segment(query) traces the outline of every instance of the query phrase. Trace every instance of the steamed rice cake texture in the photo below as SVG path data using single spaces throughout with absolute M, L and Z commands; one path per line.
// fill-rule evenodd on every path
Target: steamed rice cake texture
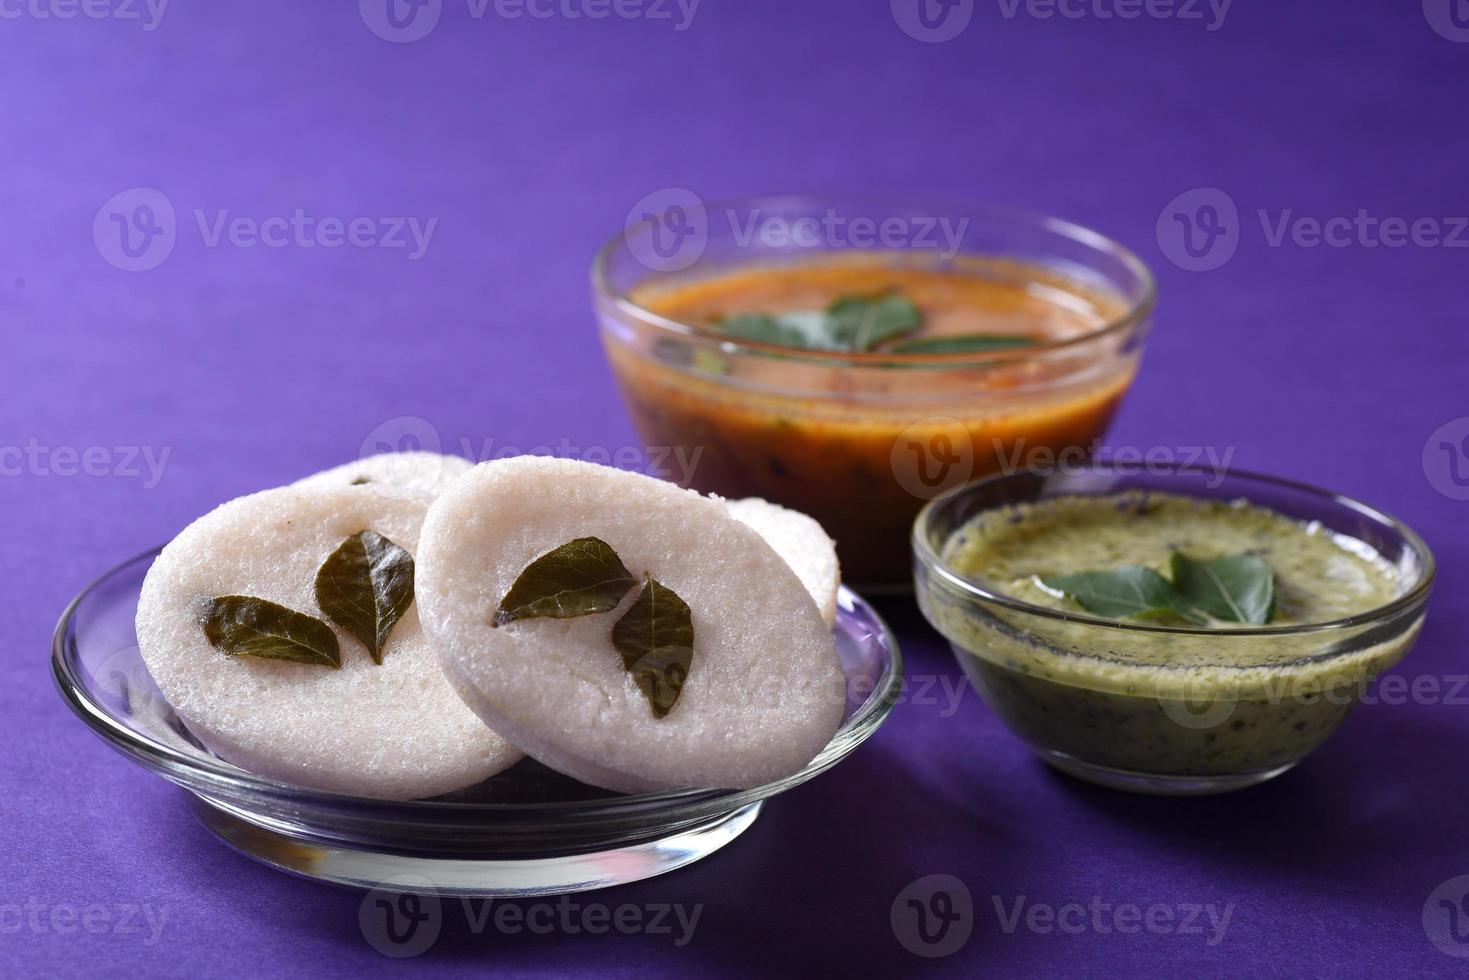
M 480 464 L 448 488 L 430 507 L 418 553 L 418 600 L 425 629 L 455 690 L 488 723 L 541 762 L 588 783 L 623 792 L 685 787 L 749 788 L 797 773 L 829 742 L 844 716 L 844 677 L 830 631 L 799 577 L 756 531 L 732 517 L 724 503 L 646 476 L 564 459 L 523 457 Z M 590 536 L 609 543 L 633 577 L 650 575 L 688 603 L 695 634 L 691 667 L 676 702 L 664 717 L 657 717 L 609 639 L 614 625 L 635 601 L 641 589 L 632 588 L 613 611 L 562 619 L 538 617 L 493 625 L 494 612 L 528 564 L 570 541 Z
M 477 718 L 451 689 L 419 624 L 417 604 L 409 606 L 388 636 L 381 665 L 375 664 L 364 645 L 325 616 L 315 598 L 314 579 L 324 560 L 350 536 L 370 528 L 416 556 L 428 495 L 365 486 L 314 486 L 276 488 L 228 502 L 190 525 L 161 552 L 145 579 L 136 616 L 140 654 L 163 694 L 191 732 L 213 753 L 249 772 L 293 784 L 347 794 L 388 799 L 426 798 L 476 784 L 521 759 L 521 753 Z M 203 621 L 212 597 L 250 595 L 323 620 L 338 635 L 340 668 L 227 654 L 210 644 Z
M 726 501 L 732 516 L 755 529 L 795 572 L 816 603 L 825 622 L 831 627 L 835 620 L 840 579 L 839 564 L 834 543 L 815 519 L 802 513 L 756 497 Z
M 395 488 L 437 495 L 455 479 L 472 468 L 473 464 L 463 457 L 423 451 L 409 451 L 378 454 L 333 467 L 296 481 L 296 486 L 367 486 Z

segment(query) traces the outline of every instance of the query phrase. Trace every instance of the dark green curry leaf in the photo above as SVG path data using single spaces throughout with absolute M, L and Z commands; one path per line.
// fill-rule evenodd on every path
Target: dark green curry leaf
M 225 595 L 210 599 L 203 625 L 204 631 L 211 645 L 226 654 L 339 668 L 341 663 L 338 639 L 330 626 L 316 618 L 263 599 L 239 595 Z
M 499 626 L 516 620 L 532 618 L 570 618 L 613 610 L 637 581 L 610 545 L 596 537 L 585 537 L 570 541 L 535 559 L 521 572 L 493 614 L 492 625 Z
M 835 342 L 841 349 L 856 351 L 869 351 L 884 342 L 916 331 L 922 325 L 922 315 L 914 303 L 906 297 L 899 294 L 888 294 L 876 297 L 842 296 L 833 301 L 827 311 L 827 328 Z
M 1154 570 L 1143 566 L 1125 566 L 1114 570 L 1086 572 L 1069 575 L 1040 577 L 1043 584 L 1070 597 L 1088 611 L 1104 617 L 1119 619 L 1148 619 L 1175 614 L 1198 624 L 1203 620 L 1167 579 Z
M 984 352 L 1033 346 L 1036 342 L 1034 338 L 1020 335 L 986 334 L 964 334 L 956 335 L 925 337 L 901 341 L 889 348 L 892 353 L 905 354 L 940 354 Z
M 823 349 L 827 347 L 824 329 L 820 324 L 821 314 L 813 314 L 817 319 L 816 329 L 812 329 L 811 314 L 794 313 L 777 315 L 761 313 L 745 313 L 725 317 L 716 323 L 721 332 L 737 338 L 799 349 Z
M 1273 616 L 1275 605 L 1273 569 L 1262 557 L 1248 554 L 1229 555 L 1208 561 L 1194 560 L 1176 551 L 1172 557 L 1172 577 L 1177 591 L 1190 603 L 1217 619 L 1257 625 L 1268 623 Z
M 721 332 L 733 337 L 799 349 L 856 352 L 870 351 L 886 341 L 915 332 L 922 324 L 922 314 L 911 300 L 899 294 L 890 293 L 872 297 L 849 295 L 836 298 L 825 311 L 793 311 L 776 314 L 754 312 L 731 315 L 717 320 L 714 325 Z
M 407 610 L 414 598 L 414 559 L 407 551 L 379 533 L 369 529 L 347 538 L 320 566 L 315 579 L 315 595 L 322 610 L 332 621 L 363 643 L 375 663 L 382 664 L 388 634 Z
M 653 714 L 659 718 L 665 717 L 677 701 L 692 664 L 694 639 L 694 630 L 690 608 L 675 592 L 649 577 L 640 593 L 612 630 L 612 642 L 622 657 L 624 666 L 649 702 Z

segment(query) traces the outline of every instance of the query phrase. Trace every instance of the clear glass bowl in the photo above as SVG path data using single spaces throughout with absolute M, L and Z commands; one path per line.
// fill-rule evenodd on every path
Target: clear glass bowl
M 1259 783 L 1287 770 L 1324 741 L 1358 702 L 1365 683 L 1405 655 L 1420 630 L 1434 575 L 1434 560 L 1426 544 L 1403 523 L 1357 500 L 1297 483 L 1233 470 L 1226 473 L 1171 466 L 1127 467 L 1099 462 L 1058 474 L 1021 473 L 982 480 L 929 503 L 913 526 L 914 575 L 923 615 L 949 640 L 957 658 L 981 696 L 1013 733 L 1055 767 L 1093 782 L 1143 792 L 1185 794 L 1219 792 Z M 948 565 L 942 557 L 950 536 L 981 512 L 1059 496 L 1106 496 L 1126 491 L 1148 491 L 1222 500 L 1244 500 L 1363 543 L 1395 567 L 1400 583 L 1398 598 L 1376 609 L 1340 620 L 1309 625 L 1213 630 L 1116 621 L 1030 604 L 999 593 Z
M 683 866 L 715 851 L 752 824 L 764 800 L 813 778 L 851 753 L 881 725 L 897 699 L 903 677 L 897 642 L 879 616 L 857 595 L 842 588 L 833 636 L 848 680 L 847 716 L 832 742 L 804 769 L 790 778 L 748 791 L 689 790 L 625 796 L 586 786 L 528 760 L 477 786 L 429 801 L 391 802 L 327 793 L 255 776 L 212 755 L 193 738 L 162 697 L 140 657 L 133 627 L 139 590 L 157 550 L 117 566 L 85 589 L 64 612 L 53 639 L 52 666 L 61 695 L 84 722 L 126 757 L 183 788 L 202 822 L 231 846 L 264 863 L 300 875 L 348 885 L 481 896 L 531 896 L 579 891 L 638 880 Z
M 761 496 L 814 516 L 837 542 L 845 577 L 865 591 L 910 589 L 908 538 L 913 519 L 926 501 L 973 478 L 997 471 L 1014 454 L 1089 450 L 1105 432 L 1136 371 L 1152 321 L 1156 283 L 1144 263 L 1123 246 L 1095 232 L 1055 218 L 997 208 L 929 203 L 890 204 L 825 196 L 754 198 L 707 204 L 669 194 L 600 249 L 592 269 L 594 302 L 607 355 L 640 436 L 649 447 L 678 447 L 694 464 L 681 483 L 729 497 Z M 676 286 L 752 269 L 852 262 L 885 270 L 918 266 L 993 280 L 1069 304 L 1083 294 L 1107 296 L 1107 317 L 1095 330 L 1021 349 L 941 354 L 842 353 L 732 340 L 704 325 L 672 319 L 652 311 L 648 297 Z M 860 236 L 858 222 L 907 234 Z M 751 229 L 787 229 L 788 235 L 767 235 Z

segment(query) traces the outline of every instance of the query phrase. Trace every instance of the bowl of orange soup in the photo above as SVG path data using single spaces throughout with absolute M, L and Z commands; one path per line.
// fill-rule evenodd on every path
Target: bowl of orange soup
M 810 513 L 836 541 L 845 579 L 868 588 L 901 587 L 910 582 L 909 530 L 924 502 L 974 478 L 1091 456 L 1135 377 L 1152 318 L 1156 286 L 1150 271 L 1133 253 L 1102 235 L 1058 219 L 999 209 L 877 205 L 807 196 L 706 203 L 683 191 L 650 196 L 597 255 L 593 269 L 594 298 L 604 348 L 640 436 L 650 451 L 679 451 L 689 487 L 730 497 L 760 497 Z

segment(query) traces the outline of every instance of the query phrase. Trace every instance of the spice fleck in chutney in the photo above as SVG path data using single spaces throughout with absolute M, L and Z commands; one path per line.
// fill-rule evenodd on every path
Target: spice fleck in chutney
M 1052 462 L 1063 452 L 1082 458 L 1104 434 L 1135 374 L 1151 307 L 1151 279 L 1138 263 L 1138 295 L 1128 297 L 1096 276 L 1084 283 L 1048 267 L 1010 260 L 962 256 L 946 261 L 905 253 L 828 253 L 798 262 L 730 267 L 632 284 L 622 296 L 602 297 L 603 341 L 640 435 L 649 447 L 677 447 L 698 457 L 687 485 L 731 497 L 760 496 L 813 515 L 836 541 L 846 580 L 869 586 L 908 582 L 910 526 L 923 502 L 960 483 L 1001 470 Z

